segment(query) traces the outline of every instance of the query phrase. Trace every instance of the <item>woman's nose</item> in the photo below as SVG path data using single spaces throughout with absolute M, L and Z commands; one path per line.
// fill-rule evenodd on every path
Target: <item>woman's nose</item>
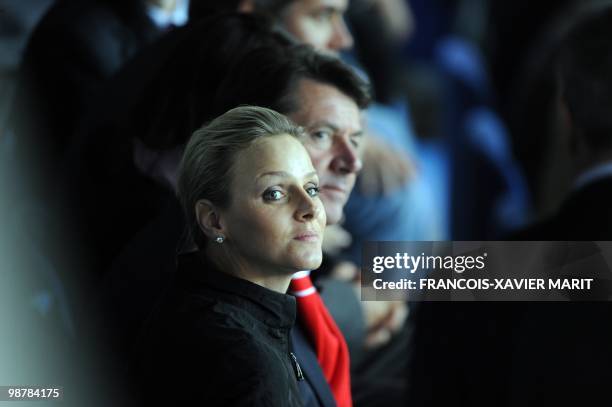
M 316 198 L 310 196 L 304 190 L 300 195 L 298 204 L 295 213 L 295 217 L 297 221 L 303 222 L 313 220 L 317 215 L 319 208 L 319 206 L 315 200 Z

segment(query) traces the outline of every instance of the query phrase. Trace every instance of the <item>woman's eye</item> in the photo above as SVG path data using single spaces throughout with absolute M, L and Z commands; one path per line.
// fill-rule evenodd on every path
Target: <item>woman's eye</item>
M 271 190 L 264 192 L 263 196 L 265 200 L 272 201 L 277 201 L 283 198 L 284 194 L 279 190 Z
M 319 192 L 320 192 L 320 188 L 315 186 L 311 186 L 306 189 L 308 194 L 312 197 L 314 197 L 318 196 Z

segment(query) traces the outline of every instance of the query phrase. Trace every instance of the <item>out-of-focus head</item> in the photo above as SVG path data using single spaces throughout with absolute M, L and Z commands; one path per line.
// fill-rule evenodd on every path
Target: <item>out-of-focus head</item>
M 171 150 L 185 143 L 194 131 L 207 122 L 232 108 L 245 103 L 239 101 L 235 105 L 220 104 L 215 100 L 221 84 L 232 66 L 240 63 L 244 55 L 258 48 L 285 47 L 295 42 L 275 24 L 271 19 L 261 16 L 238 13 L 223 13 L 190 24 L 173 32 L 164 39 L 154 51 L 159 61 L 155 61 L 150 70 L 158 69 L 151 79 L 143 82 L 140 86 L 143 90 L 133 108 L 128 110 L 123 133 L 136 135 L 149 148 L 155 150 Z
M 562 46 L 559 58 L 558 73 L 561 95 L 569 113 L 571 126 L 579 139 L 591 153 L 600 152 L 609 152 L 612 148 L 612 43 L 610 39 L 612 35 L 612 8 L 609 3 L 606 7 L 596 9 L 590 12 L 571 28 Z
M 312 45 L 316 50 L 335 53 L 346 49 L 350 49 L 353 45 L 353 39 L 345 23 L 344 16 L 348 6 L 348 0 L 221 0 L 219 1 L 192 2 L 190 14 L 193 19 L 199 19 L 219 11 L 230 11 L 253 12 L 264 14 L 280 22 L 288 32 L 301 42 Z
M 353 39 L 345 23 L 344 14 L 348 6 L 348 0 L 295 0 L 282 11 L 280 18 L 285 28 L 299 40 L 314 47 L 318 50 L 336 53 L 343 50 L 350 49 L 353 45 Z
M 307 153 L 298 138 L 302 131 L 282 115 L 269 109 L 244 105 L 231 110 L 194 133 L 186 148 L 179 172 L 178 194 L 196 242 L 201 249 L 216 244 L 217 237 L 223 237 L 222 251 L 234 264 L 247 265 L 250 269 L 267 270 L 274 269 L 289 272 L 317 268 L 322 260 L 321 243 L 325 222 L 325 212 L 318 195 L 318 178 Z

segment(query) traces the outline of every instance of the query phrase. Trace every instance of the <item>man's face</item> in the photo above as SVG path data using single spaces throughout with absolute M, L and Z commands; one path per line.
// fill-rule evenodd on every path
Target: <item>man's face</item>
M 344 21 L 344 14 L 348 5 L 348 0 L 295 0 L 283 11 L 282 21 L 288 31 L 301 41 L 314 47 L 319 50 L 335 53 L 345 49 L 351 48 L 353 44 L 353 39 Z
M 320 180 L 320 197 L 324 205 L 328 224 L 335 224 L 341 220 L 344 206 L 354 185 L 357 173 L 362 168 L 361 155 L 361 147 L 363 134 L 360 110 L 355 102 L 335 87 L 308 79 L 302 79 L 299 83 L 295 98 L 300 101 L 300 109 L 287 116 L 299 125 L 305 128 L 307 135 L 303 142 L 317 172 Z

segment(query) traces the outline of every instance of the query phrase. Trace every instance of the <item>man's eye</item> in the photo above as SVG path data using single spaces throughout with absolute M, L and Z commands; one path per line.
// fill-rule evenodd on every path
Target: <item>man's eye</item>
M 319 195 L 320 189 L 320 188 L 315 186 L 311 186 L 306 189 L 307 193 L 312 197 L 315 197 Z
M 325 130 L 319 130 L 311 132 L 311 137 L 316 140 L 319 141 L 321 141 L 329 139 L 331 137 L 331 133 L 329 131 Z
M 264 191 L 263 199 L 269 201 L 277 201 L 281 199 L 285 196 L 282 191 L 278 190 L 269 190 L 265 192 Z
M 334 15 L 334 11 L 329 9 L 325 9 L 320 11 L 313 14 L 313 17 L 317 20 L 322 22 L 325 21 L 331 20 Z

